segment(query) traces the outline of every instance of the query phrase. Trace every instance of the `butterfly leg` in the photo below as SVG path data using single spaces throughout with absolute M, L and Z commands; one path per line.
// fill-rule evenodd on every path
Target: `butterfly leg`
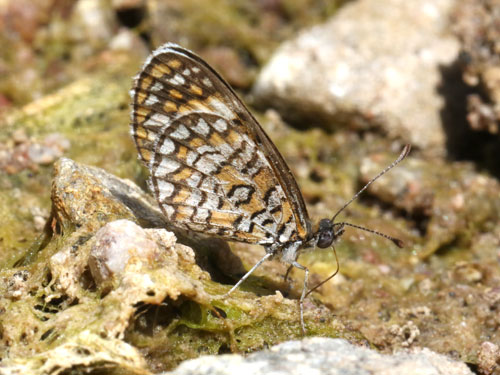
M 309 272 L 308 268 L 294 261 L 291 265 L 292 266 L 302 270 L 305 272 L 305 276 L 304 281 L 302 293 L 299 302 L 300 322 L 301 324 L 302 333 L 304 336 L 306 332 L 305 328 L 304 319 L 303 305 L 305 297 L 307 293 L 308 285 L 308 280 Z
M 289 274 L 294 266 L 292 265 L 290 265 L 287 270 L 284 276 L 284 282 L 287 286 L 286 287 L 286 291 L 285 289 L 286 295 L 284 296 L 288 296 L 291 290 L 292 285 L 291 281 L 289 284 L 288 282 L 288 278 Z
M 291 265 L 290 265 L 287 270 L 284 276 L 284 282 L 286 283 L 288 279 L 289 274 L 292 269 L 295 266 Z
M 262 263 L 274 255 L 273 253 L 269 252 L 261 259 L 243 276 L 227 293 L 223 296 L 224 298 L 228 296 L 252 274 Z

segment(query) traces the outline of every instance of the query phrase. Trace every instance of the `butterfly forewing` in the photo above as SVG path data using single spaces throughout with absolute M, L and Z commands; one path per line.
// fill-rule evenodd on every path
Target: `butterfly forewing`
M 217 235 L 228 239 L 270 246 L 291 241 L 304 241 L 310 233 L 308 217 L 302 197 L 295 181 L 280 154 L 256 121 L 226 82 L 200 58 L 179 46 L 168 44 L 155 51 L 147 61 L 136 79 L 131 93 L 133 101 L 131 131 L 141 159 L 151 171 L 150 186 L 164 213 L 175 225 L 194 231 Z

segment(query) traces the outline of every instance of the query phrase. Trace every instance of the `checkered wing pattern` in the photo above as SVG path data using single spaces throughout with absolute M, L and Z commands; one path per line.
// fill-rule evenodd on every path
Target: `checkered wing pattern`
M 150 170 L 150 187 L 166 217 L 176 226 L 190 230 L 220 236 L 227 239 L 270 246 L 277 246 L 293 241 L 305 241 L 310 234 L 309 220 L 302 196 L 292 175 L 282 157 L 257 122 L 227 83 L 203 60 L 189 51 L 173 44 L 166 44 L 152 53 L 136 78 L 131 92 L 132 104 L 131 132 L 139 153 L 139 157 Z

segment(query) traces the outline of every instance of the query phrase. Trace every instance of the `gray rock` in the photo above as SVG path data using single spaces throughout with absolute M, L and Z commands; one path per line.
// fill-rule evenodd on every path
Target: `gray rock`
M 271 374 L 275 375 L 284 374 L 291 375 L 295 374 L 352 375 L 398 375 L 402 374 L 409 375 L 425 374 L 430 375 L 438 374 L 459 375 L 473 374 L 464 363 L 454 360 L 426 349 L 421 350 L 400 352 L 393 355 L 384 355 L 369 349 L 355 346 L 342 339 L 333 339 L 316 337 L 299 341 L 290 341 L 274 346 L 270 350 L 254 353 L 245 358 L 240 355 L 207 356 L 184 362 L 175 371 L 168 373 L 177 375 L 200 374 L 226 375 L 241 374 Z
M 428 1 L 410 0 L 361 0 L 346 5 L 328 22 L 301 33 L 298 37 L 283 44 L 260 74 L 254 87 L 254 93 L 257 104 L 276 107 L 287 120 L 305 120 L 331 128 L 341 125 L 362 129 L 372 126 L 382 127 L 391 137 L 398 137 L 418 147 L 432 149 L 437 154 L 443 154 L 445 145 L 445 134 L 442 123 L 442 111 L 446 102 L 438 91 L 442 84 L 442 69 L 452 65 L 458 56 L 459 46 L 457 39 L 447 34 L 448 17 L 455 2 L 451 0 Z

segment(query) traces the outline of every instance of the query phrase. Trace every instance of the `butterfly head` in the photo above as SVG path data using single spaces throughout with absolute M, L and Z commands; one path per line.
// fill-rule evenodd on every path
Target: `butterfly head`
M 313 244 L 319 248 L 327 248 L 331 246 L 335 240 L 341 236 L 344 232 L 344 227 L 348 226 L 369 232 L 391 240 L 395 244 L 399 247 L 403 247 L 403 241 L 393 237 L 377 231 L 357 225 L 346 222 L 335 222 L 335 220 L 340 213 L 344 211 L 352 202 L 358 198 L 360 194 L 366 190 L 371 184 L 398 164 L 409 154 L 411 148 L 409 144 L 406 144 L 398 158 L 391 164 L 370 180 L 348 201 L 339 209 L 331 219 L 327 218 L 320 220 L 317 231 L 313 234 Z
M 327 248 L 331 246 L 333 242 L 343 234 L 345 230 L 344 227 L 344 223 L 335 223 L 330 219 L 325 218 L 325 219 L 320 220 L 317 232 L 315 234 L 315 243 L 318 248 Z

